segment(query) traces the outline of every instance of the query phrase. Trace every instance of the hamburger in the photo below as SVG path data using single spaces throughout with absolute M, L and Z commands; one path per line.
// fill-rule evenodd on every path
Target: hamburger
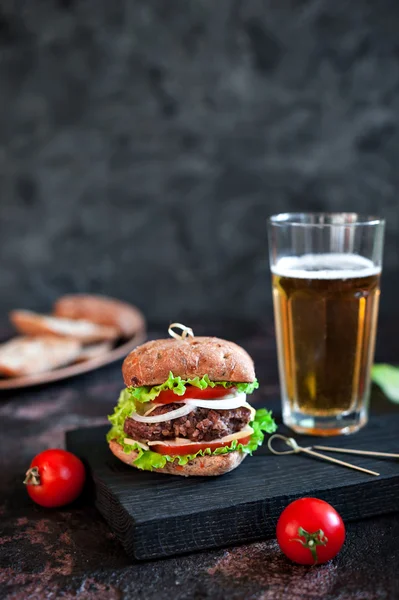
M 247 352 L 235 343 L 214 337 L 194 337 L 190 329 L 181 326 L 184 335 L 178 336 L 170 327 L 169 332 L 175 339 L 161 339 L 148 342 L 134 349 L 124 360 L 122 372 L 125 385 L 113 414 L 109 417 L 112 427 L 107 436 L 109 446 L 114 455 L 125 463 L 139 469 L 186 476 L 209 476 L 222 475 L 237 467 L 247 455 L 251 455 L 263 442 L 264 434 L 274 432 L 276 427 L 270 412 L 264 409 L 256 410 L 247 402 L 247 396 L 259 387 L 255 375 L 253 361 Z

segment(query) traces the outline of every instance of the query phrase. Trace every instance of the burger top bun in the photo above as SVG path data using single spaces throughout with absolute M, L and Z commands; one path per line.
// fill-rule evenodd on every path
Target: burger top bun
M 168 379 L 170 372 L 184 379 L 203 377 L 206 373 L 211 381 L 245 382 L 250 383 L 255 380 L 255 374 L 253 361 L 247 352 L 235 343 L 214 337 L 190 337 L 183 339 L 161 339 L 148 342 L 134 349 L 125 359 L 122 368 L 124 382 L 127 387 L 154 386 L 162 383 Z

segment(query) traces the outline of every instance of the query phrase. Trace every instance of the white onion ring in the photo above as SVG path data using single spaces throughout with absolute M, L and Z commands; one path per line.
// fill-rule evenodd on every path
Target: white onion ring
M 185 400 L 185 403 L 194 407 L 206 408 L 218 410 L 224 410 L 235 409 L 246 405 L 246 394 L 242 392 L 232 395 L 226 396 L 221 399 L 211 399 L 209 400 L 192 398 Z
M 186 415 L 195 410 L 195 407 L 185 404 L 177 409 L 170 411 L 166 413 L 154 416 L 141 416 L 136 413 L 132 413 L 131 418 L 138 422 L 150 424 L 153 423 L 159 423 L 170 420 L 173 420 Z

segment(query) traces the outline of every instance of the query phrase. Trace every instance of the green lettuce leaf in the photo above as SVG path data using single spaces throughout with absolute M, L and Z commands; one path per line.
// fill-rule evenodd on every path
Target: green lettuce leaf
M 392 401 L 399 404 L 399 368 L 388 364 L 377 364 L 372 367 L 371 377 L 374 382 L 379 385 L 387 397 Z
M 264 433 L 273 433 L 277 428 L 272 416 L 271 412 L 264 409 L 257 409 L 254 420 L 250 424 L 254 431 L 250 438 L 248 444 L 244 445 L 235 440 L 228 446 L 217 449 L 213 451 L 209 448 L 197 452 L 193 454 L 178 456 L 172 456 L 159 454 L 150 450 L 145 450 L 136 444 L 132 445 L 123 443 L 126 436 L 123 430 L 124 420 L 129 413 L 125 414 L 127 404 L 131 413 L 131 399 L 130 394 L 125 394 L 125 389 L 120 396 L 119 403 L 113 415 L 109 418 L 113 426 L 107 435 L 107 441 L 114 439 L 121 445 L 126 453 L 136 450 L 138 452 L 138 456 L 134 462 L 135 467 L 145 470 L 151 470 L 164 467 L 167 462 L 172 462 L 176 461 L 178 465 L 183 466 L 198 456 L 221 455 L 237 450 L 251 455 L 263 442 L 264 438 Z
M 250 454 L 257 449 L 258 446 L 262 445 L 264 438 L 264 433 L 274 433 L 277 428 L 275 421 L 273 420 L 271 411 L 267 411 L 266 409 L 258 409 L 255 414 L 254 421 L 249 424 L 254 429 L 254 433 L 252 434 L 249 443 L 241 450 Z
M 214 382 L 209 379 L 208 375 L 205 375 L 201 378 L 197 377 L 185 380 L 178 376 L 175 377 L 171 371 L 167 380 L 162 384 L 155 386 L 144 386 L 135 388 L 131 387 L 127 388 L 129 392 L 136 401 L 143 403 L 153 401 L 162 391 L 171 390 L 177 395 L 181 396 L 185 393 L 187 385 L 192 385 L 202 390 L 208 387 L 214 388 L 216 386 L 221 386 L 225 388 L 235 387 L 240 392 L 250 394 L 260 386 L 257 380 L 251 383 Z
M 147 470 L 151 471 L 157 468 L 163 468 L 167 462 L 165 457 L 161 454 L 151 451 L 147 451 L 140 448 L 139 457 L 134 461 L 134 465 L 138 468 L 142 470 Z M 131 446 L 131 448 L 135 448 Z
M 107 436 L 107 441 L 115 439 L 124 446 L 123 440 L 126 436 L 123 432 L 123 428 L 126 418 L 132 414 L 135 410 L 135 405 L 130 393 L 126 388 L 120 392 L 118 401 L 113 414 L 108 416 L 108 419 L 112 425 L 112 427 Z M 128 445 L 124 449 L 126 453 L 130 451 Z

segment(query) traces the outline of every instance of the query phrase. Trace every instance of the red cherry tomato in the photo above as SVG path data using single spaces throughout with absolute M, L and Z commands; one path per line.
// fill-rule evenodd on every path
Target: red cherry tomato
M 58 507 L 68 504 L 77 498 L 81 493 L 85 480 L 85 469 L 81 460 L 73 454 L 67 451 L 60 449 L 49 449 L 38 454 L 32 461 L 30 467 L 27 472 L 24 482 L 26 484 L 28 493 L 32 499 L 38 504 L 45 507 Z
M 221 447 L 229 446 L 233 443 L 230 441 L 226 442 L 207 442 L 195 443 L 183 445 L 168 445 L 164 444 L 156 445 L 151 446 L 151 449 L 158 453 L 163 454 L 174 456 L 184 455 L 189 454 L 194 454 L 200 450 L 204 450 L 208 448 L 214 450 Z M 250 436 L 237 440 L 240 444 L 246 445 L 250 441 Z
M 234 392 L 236 388 L 225 388 L 221 386 L 215 386 L 214 388 L 208 387 L 202 390 L 194 386 L 188 385 L 186 387 L 186 392 L 181 396 L 176 395 L 172 390 L 166 390 L 161 392 L 154 400 L 155 403 L 165 404 L 183 400 L 188 398 L 209 399 L 221 398 Z
M 278 543 L 283 553 L 294 562 L 301 564 L 321 564 L 335 557 L 341 549 L 345 539 L 345 527 L 341 517 L 335 509 L 325 501 L 315 498 L 303 498 L 290 503 L 281 514 L 277 524 L 276 534 Z

